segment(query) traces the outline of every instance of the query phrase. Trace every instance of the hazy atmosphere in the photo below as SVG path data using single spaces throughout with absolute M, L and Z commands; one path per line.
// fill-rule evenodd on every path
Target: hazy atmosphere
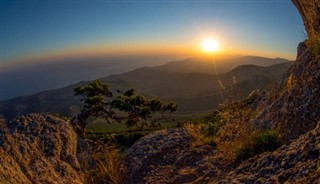
M 1 70 L 0 99 L 6 99 L 22 95 L 29 95 L 42 90 L 60 87 L 83 80 L 91 80 L 112 74 L 121 73 L 143 66 L 152 66 L 192 57 L 202 57 L 209 54 L 201 48 L 205 39 L 212 39 L 219 44 L 219 50 L 211 55 L 251 55 L 275 58 L 279 57 L 293 60 L 296 56 L 296 45 L 306 37 L 302 21 L 297 11 L 289 1 L 281 0 L 275 1 L 150 1 L 73 1 L 3 0 L 1 4 Z

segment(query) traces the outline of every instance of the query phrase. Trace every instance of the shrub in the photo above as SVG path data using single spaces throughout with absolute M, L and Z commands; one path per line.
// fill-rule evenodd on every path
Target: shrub
M 202 145 L 204 142 L 205 137 L 201 129 L 201 126 L 196 124 L 190 123 L 186 123 L 185 125 L 184 123 L 184 129 L 194 138 L 194 142 L 193 140 L 192 144 L 194 146 Z
M 197 124 L 187 123 L 185 125 L 184 123 L 184 128 L 194 139 L 191 145 L 194 147 L 205 144 L 216 147 L 217 144 L 216 143 L 214 137 L 206 137 L 205 134 L 202 129 L 202 126 Z
M 210 115 L 205 118 L 204 123 L 201 124 L 201 129 L 205 135 L 205 136 L 212 137 L 216 135 L 221 127 L 225 124 L 225 122 L 222 116 L 222 113 L 218 110 L 216 110 Z
M 267 151 L 273 151 L 280 147 L 281 146 L 281 142 L 279 138 L 279 134 L 276 132 L 272 130 L 266 130 L 253 135 L 252 139 L 245 142 L 236 150 L 236 160 L 239 161 L 243 161 L 258 154 L 260 154 Z

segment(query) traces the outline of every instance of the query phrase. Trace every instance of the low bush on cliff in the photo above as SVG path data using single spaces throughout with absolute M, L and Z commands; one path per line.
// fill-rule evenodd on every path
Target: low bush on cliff
M 222 133 L 223 132 L 220 132 L 221 128 L 229 122 L 233 122 L 240 119 L 244 118 L 251 118 L 252 113 L 250 110 L 251 105 L 255 102 L 254 101 L 258 95 L 258 91 L 253 91 L 247 98 L 241 101 L 236 102 L 224 105 L 221 109 L 216 110 L 212 113 L 202 119 L 201 124 L 202 129 L 205 135 L 209 137 L 212 137 Z
M 238 161 L 242 161 L 261 153 L 268 151 L 273 151 L 280 147 L 281 146 L 281 142 L 279 136 L 279 134 L 275 131 L 271 130 L 267 130 L 252 135 L 251 139 L 248 140 L 244 142 L 243 143 L 236 151 L 236 160 Z
M 101 141 L 103 144 L 114 143 L 116 148 L 119 149 L 127 149 L 130 147 L 137 141 L 142 137 L 153 131 L 134 131 L 130 132 L 126 131 L 128 132 L 111 133 L 105 134 L 107 133 L 88 133 L 87 136 L 87 140 L 90 141 Z
M 256 131 L 252 124 L 252 120 L 259 114 L 259 110 L 253 108 L 255 105 L 255 101 L 259 96 L 259 92 L 254 92 L 247 98 L 241 101 L 235 102 L 230 104 L 226 104 L 221 108 L 206 116 L 197 120 L 192 124 L 185 124 L 184 127 L 195 139 L 193 144 L 197 145 L 206 144 L 213 144 L 217 149 L 217 153 L 227 160 L 238 163 L 256 155 L 268 151 L 273 151 L 281 146 L 280 136 L 277 132 L 272 130 L 262 131 Z

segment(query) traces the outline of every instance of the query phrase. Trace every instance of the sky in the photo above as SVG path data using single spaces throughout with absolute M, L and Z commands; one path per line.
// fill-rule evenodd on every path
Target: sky
M 81 0 L 1 0 L 1 63 L 18 62 L 28 58 L 45 57 L 71 57 L 75 55 L 104 55 L 138 53 L 169 53 L 190 56 L 200 52 L 201 42 L 208 37 L 218 40 L 221 48 L 219 52 L 229 54 L 256 55 L 270 57 L 282 57 L 290 59 L 294 59 L 296 55 L 296 46 L 305 39 L 304 28 L 300 15 L 290 0 L 201 0 L 197 1 L 179 0 L 151 0 L 137 1 Z

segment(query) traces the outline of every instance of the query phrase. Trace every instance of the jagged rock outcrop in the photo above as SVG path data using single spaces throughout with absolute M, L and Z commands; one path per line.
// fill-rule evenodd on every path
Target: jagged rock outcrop
M 320 83 L 319 85 L 320 77 L 320 57 L 315 57 L 310 49 L 307 48 L 301 51 L 301 55 L 297 57 L 298 59 L 277 84 L 265 94 L 262 100 L 259 101 L 259 105 L 256 111 L 261 112 L 254 121 L 255 128 L 270 129 L 277 129 L 286 141 L 296 138 L 300 135 L 309 131 L 315 127 L 320 117 Z M 300 47 L 305 47 L 305 44 L 300 44 Z
M 320 40 L 320 1 L 318 0 L 292 0 L 299 12 L 303 20 L 307 33 L 309 38 Z
M 285 145 L 273 152 L 267 152 L 250 159 L 243 163 L 227 176 L 225 180 L 219 183 L 245 183 L 249 184 L 258 183 L 302 183 L 307 184 L 320 183 L 320 123 L 318 126 L 313 130 L 303 135 L 289 145 Z
M 0 138 L 0 147 L 3 152 L 2 155 L 7 155 L 3 159 L 7 160 L 9 164 L 13 165 L 12 170 L 19 174 L 18 177 L 24 180 L 28 183 L 28 180 L 34 183 L 83 183 L 83 175 L 80 170 L 81 168 L 81 161 L 77 157 L 77 146 L 79 141 L 76 134 L 68 123 L 62 119 L 48 114 L 30 114 L 15 119 L 9 123 L 3 122 L 1 124 L 1 128 L 2 132 Z M 10 170 L 6 170 L 4 176 L 10 174 Z M 11 179 L 13 180 L 15 175 L 13 174 Z M 21 175 L 21 170 L 24 175 L 26 176 Z
M 267 92 L 259 102 L 259 107 L 255 110 L 260 113 L 254 121 L 255 128 L 270 129 L 275 129 L 279 131 L 283 138 L 283 139 L 288 141 L 298 137 L 302 134 L 307 132 L 315 128 L 320 117 L 320 56 L 314 53 L 314 46 L 302 43 L 298 46 L 297 60 L 295 62 L 282 78 L 276 85 Z M 292 0 L 297 7 L 303 19 L 310 40 L 310 35 L 316 39 L 320 39 L 320 2 L 317 0 Z M 320 41 L 318 45 L 320 49 Z
M 132 184 L 148 183 L 157 184 L 174 184 L 194 182 L 195 183 L 206 183 L 217 174 L 215 171 L 218 167 L 223 165 L 223 160 L 219 160 L 219 162 L 213 163 L 213 159 L 210 158 L 215 152 L 214 146 L 206 145 L 200 145 L 196 146 L 192 144 L 195 140 L 185 129 L 169 129 L 167 130 L 163 130 L 144 137 L 130 148 L 125 159 L 125 165 L 124 169 L 125 183 Z
M 130 148 L 125 159 L 125 164 L 126 178 L 125 180 L 128 184 L 133 183 L 144 183 L 144 178 L 151 174 L 153 168 L 162 166 L 171 165 L 174 163 L 180 153 L 186 151 L 189 147 L 190 142 L 192 138 L 186 131 L 176 130 L 163 130 L 144 137 Z M 163 177 L 159 182 L 166 180 Z

